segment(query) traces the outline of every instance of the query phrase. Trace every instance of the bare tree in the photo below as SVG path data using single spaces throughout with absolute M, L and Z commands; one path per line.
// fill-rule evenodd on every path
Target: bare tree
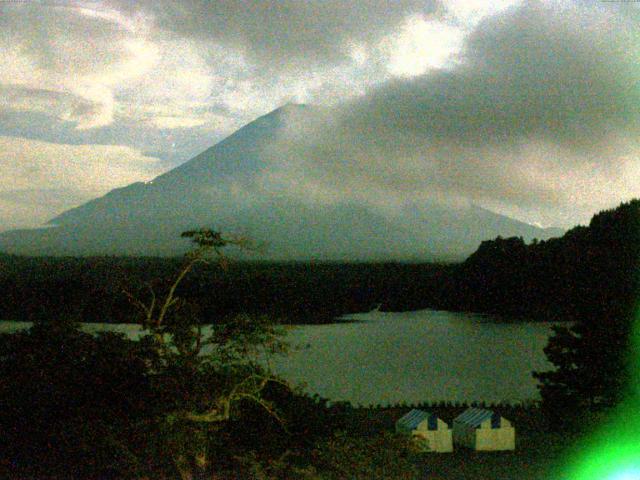
M 286 384 L 264 367 L 266 355 L 286 351 L 286 346 L 280 339 L 280 331 L 265 317 L 252 317 L 241 315 L 203 328 L 186 301 L 177 295 L 178 289 L 186 276 L 199 264 L 216 262 L 225 270 L 229 262 L 221 250 L 232 245 L 247 250 L 253 249 L 250 241 L 241 237 L 223 237 L 219 232 L 204 229 L 184 232 L 181 236 L 192 239 L 197 247 L 186 256 L 184 264 L 163 295 L 158 294 L 153 284 L 148 284 L 148 297 L 145 301 L 127 291 L 124 292 L 141 313 L 141 326 L 147 334 L 140 340 L 147 348 L 150 371 L 162 412 L 160 420 L 166 439 L 166 447 L 181 478 L 187 480 L 215 477 L 209 439 L 226 422 L 232 418 L 235 409 L 243 402 L 251 402 L 263 408 L 269 415 L 282 422 L 275 406 L 264 398 L 263 391 L 271 382 Z

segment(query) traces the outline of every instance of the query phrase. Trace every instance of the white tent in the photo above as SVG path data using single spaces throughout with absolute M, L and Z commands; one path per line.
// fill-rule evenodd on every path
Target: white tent
M 448 425 L 434 414 L 416 409 L 413 409 L 396 422 L 396 432 L 412 436 L 426 451 L 441 452 L 453 452 L 452 433 Z
M 509 421 L 505 419 L 498 414 L 488 410 L 476 408 L 470 408 L 454 419 L 453 424 L 453 439 L 456 444 L 461 445 L 476 450 L 490 451 L 491 450 L 515 450 L 515 430 Z

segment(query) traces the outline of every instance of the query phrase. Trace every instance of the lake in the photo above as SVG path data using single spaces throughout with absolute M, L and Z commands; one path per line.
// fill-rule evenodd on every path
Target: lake
M 288 340 L 297 347 L 289 356 L 272 361 L 273 370 L 295 384 L 305 383 L 305 390 L 336 401 L 345 400 L 361 405 L 407 403 L 447 400 L 455 401 L 516 402 L 539 398 L 535 380 L 531 375 L 531 370 L 548 370 L 551 366 L 543 352 L 553 324 L 536 322 L 510 322 L 484 315 L 428 310 L 398 313 L 372 312 L 346 316 L 342 319 L 353 321 L 332 324 L 296 326 L 288 332 Z M 97 331 L 105 328 L 126 333 L 134 337 L 136 329 L 130 325 L 86 324 L 86 331 Z M 0 322 L 0 332 L 28 327 L 28 323 Z
M 535 380 L 531 375 L 531 370 L 548 370 L 551 366 L 543 353 L 553 324 L 539 322 L 509 323 L 484 315 L 428 310 L 396 313 L 371 312 L 343 317 L 359 322 L 295 327 L 289 334 L 290 342 L 309 346 L 294 353 L 289 358 L 274 361 L 275 370 L 292 382 L 305 382 L 309 391 L 334 400 L 348 400 L 356 404 L 394 404 L 400 402 L 415 403 L 444 400 L 460 401 L 517 402 L 539 398 Z

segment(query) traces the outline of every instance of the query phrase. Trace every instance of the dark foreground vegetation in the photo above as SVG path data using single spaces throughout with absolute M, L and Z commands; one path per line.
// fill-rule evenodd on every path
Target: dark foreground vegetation
M 515 424 L 517 431 L 516 452 L 475 452 L 458 447 L 453 454 L 418 453 L 404 438 L 393 435 L 395 421 L 406 412 L 409 406 L 354 408 L 345 403 L 329 404 L 325 399 L 307 396 L 274 381 L 261 391 L 234 403 L 229 416 L 225 420 L 208 422 L 186 413 L 201 413 L 228 394 L 231 385 L 239 385 L 246 376 L 227 363 L 224 369 L 213 368 L 208 374 L 181 363 L 187 359 L 177 356 L 160 371 L 149 366 L 150 350 L 144 345 L 109 332 L 94 336 L 81 332 L 69 323 L 36 324 L 30 331 L 3 336 L 0 345 L 0 375 L 0 478 L 23 479 L 297 479 L 301 480 L 386 479 L 523 479 L 548 480 L 571 444 L 596 425 L 592 415 L 561 428 L 540 408 L 534 405 L 514 406 L 504 405 L 490 406 Z M 449 424 L 467 405 L 438 404 L 417 406 L 435 412 Z
M 354 408 L 347 404 L 329 404 L 326 400 L 304 395 L 275 380 L 259 391 L 252 385 L 245 397 L 233 402 L 228 417 L 216 419 L 204 417 L 249 377 L 225 355 L 215 354 L 221 365 L 190 365 L 187 357 L 177 353 L 164 365 L 155 362 L 153 345 L 131 341 L 113 332 L 94 336 L 78 331 L 74 325 L 56 322 L 35 325 L 31 330 L 1 337 L 0 348 L 0 478 L 25 479 L 298 479 L 302 480 L 335 479 L 547 479 L 568 445 L 594 423 L 578 422 L 579 428 L 558 430 L 543 410 L 533 405 L 523 406 L 491 406 L 514 423 L 517 429 L 517 451 L 511 452 L 478 453 L 459 448 L 452 454 L 418 453 L 406 440 L 393 434 L 394 422 L 408 410 L 407 406 Z M 422 405 L 450 423 L 467 405 Z M 247 343 L 233 341 L 227 348 L 248 348 Z M 251 372 L 265 379 L 268 373 L 257 368 Z M 214 340 L 222 347 L 224 334 Z

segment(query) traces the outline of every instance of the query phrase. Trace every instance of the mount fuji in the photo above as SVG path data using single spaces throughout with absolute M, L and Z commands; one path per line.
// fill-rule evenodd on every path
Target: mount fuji
M 481 241 L 499 236 L 522 236 L 525 240 L 544 239 L 563 234 L 561 229 L 543 229 L 472 205 L 454 207 L 432 202 L 422 203 L 412 202 L 395 209 L 378 209 L 349 199 L 319 203 L 300 195 L 293 195 L 282 185 L 276 187 L 260 180 L 274 168 L 266 152 L 273 144 L 286 123 L 314 115 L 314 107 L 289 104 L 255 120 L 192 159 L 146 183 L 137 183 L 115 190 L 53 218 L 46 228 L 16 230 L 0 233 L 0 250 L 10 253 L 33 255 L 173 255 L 183 253 L 190 245 L 179 238 L 182 231 L 201 227 L 214 228 L 223 232 L 241 233 L 266 247 L 254 258 L 274 260 L 318 260 L 341 261 L 394 260 L 460 260 L 475 251 Z

